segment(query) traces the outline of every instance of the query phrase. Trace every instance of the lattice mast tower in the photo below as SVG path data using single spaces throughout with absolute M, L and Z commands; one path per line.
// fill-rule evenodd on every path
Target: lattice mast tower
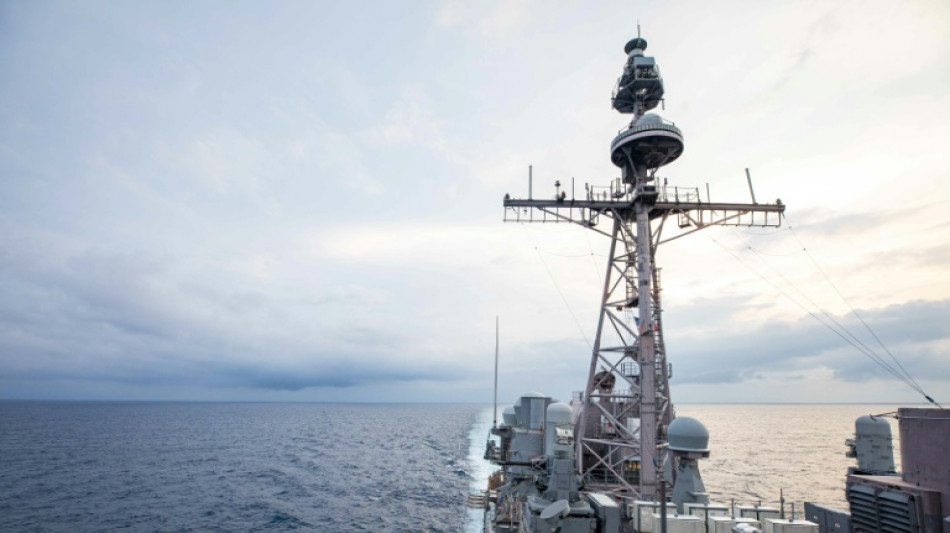
M 659 271 L 654 267 L 657 246 L 712 225 L 778 226 L 784 207 L 780 201 L 770 204 L 747 203 L 712 203 L 701 198 L 698 189 L 655 185 L 657 169 L 678 159 L 684 148 L 682 132 L 673 124 L 650 112 L 663 101 L 663 82 L 654 58 L 645 56 L 646 40 L 638 36 L 624 46 L 627 59 L 611 99 L 615 110 L 632 116 L 631 123 L 612 140 L 610 151 L 612 162 L 621 169 L 621 177 L 606 187 L 586 186 L 583 198 L 569 197 L 557 187 L 555 199 L 533 200 L 529 177 L 529 199 L 505 198 L 505 222 L 572 222 L 611 238 L 602 299 L 585 392 L 575 394 L 576 418 L 576 465 L 590 487 L 614 492 L 617 497 L 656 499 L 659 493 L 658 474 L 664 463 L 662 448 L 668 426 L 674 416 L 669 387 L 670 374 L 664 346 Z M 661 240 L 664 226 L 672 214 L 676 222 L 676 234 Z M 612 229 L 607 231 L 597 228 L 602 217 L 612 220 Z

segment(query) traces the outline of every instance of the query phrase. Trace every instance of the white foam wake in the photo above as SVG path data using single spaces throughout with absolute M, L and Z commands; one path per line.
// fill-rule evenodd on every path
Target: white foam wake
M 492 465 L 483 459 L 486 443 L 492 424 L 493 409 L 489 407 L 481 411 L 477 416 L 468 436 L 469 449 L 467 459 L 472 479 L 470 493 L 480 493 L 486 488 L 488 479 L 493 470 Z M 483 509 L 467 509 L 466 521 L 464 531 L 468 533 L 481 533 L 483 526 Z

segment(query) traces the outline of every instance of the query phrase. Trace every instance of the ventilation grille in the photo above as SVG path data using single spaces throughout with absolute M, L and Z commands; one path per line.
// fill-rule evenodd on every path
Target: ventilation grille
M 889 490 L 862 484 L 854 484 L 848 487 L 848 499 L 851 511 L 852 531 L 856 533 L 864 532 L 871 533 L 919 533 L 919 526 L 914 495 L 900 491 Z

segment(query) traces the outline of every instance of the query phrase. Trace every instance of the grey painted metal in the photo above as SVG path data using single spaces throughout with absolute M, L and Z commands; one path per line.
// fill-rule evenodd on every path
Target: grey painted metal
M 684 147 L 682 132 L 673 124 L 654 114 L 648 114 L 639 118 L 628 128 L 620 132 L 611 143 L 611 159 L 614 164 L 622 168 L 629 166 L 633 169 L 637 169 L 637 174 L 643 174 L 648 168 L 655 168 L 671 163 L 681 155 Z M 624 182 L 632 183 L 634 179 L 628 179 L 625 175 Z
M 690 417 L 678 417 L 669 425 L 668 432 L 668 441 L 670 450 L 675 451 L 704 453 L 708 452 L 709 433 L 705 426 L 699 421 Z
M 850 439 L 845 442 L 849 449 L 846 455 L 857 459 L 858 464 L 854 472 L 866 474 L 886 475 L 895 473 L 895 466 L 891 431 L 889 422 L 885 418 L 866 415 L 855 420 L 855 439 Z
M 693 458 L 681 458 L 678 462 L 676 481 L 674 485 L 671 500 L 677 507 L 677 512 L 684 513 L 684 505 L 688 503 L 697 504 L 708 504 L 709 500 L 700 473 L 697 460 Z
M 757 202 L 755 198 L 754 190 L 752 184 L 751 175 L 749 169 L 750 168 L 745 168 L 745 171 L 750 192 L 750 194 L 753 204 L 756 204 Z
M 653 312 L 651 283 L 653 276 L 653 255 L 649 210 L 641 204 L 637 217 L 636 247 L 638 264 L 637 294 L 639 307 L 639 354 L 635 354 L 633 350 L 628 355 L 639 358 L 641 386 L 640 417 L 641 461 L 640 488 L 640 497 L 655 499 L 657 492 L 656 465 L 663 464 L 657 449 L 658 416 L 657 400 L 662 391 L 663 383 L 657 384 L 656 368 L 658 363 L 664 367 L 666 363 L 664 357 L 657 357 L 653 323 Z
M 555 531 L 566 533 L 588 533 L 595 531 L 606 533 L 620 533 L 620 520 L 619 505 L 606 495 L 593 492 L 582 493 L 573 455 L 573 414 L 569 405 L 555 402 L 549 397 L 534 393 L 527 393 L 518 399 L 510 414 L 506 409 L 504 425 L 490 429 L 492 434 L 500 438 L 498 445 L 490 440 L 486 447 L 485 457 L 502 468 L 494 493 L 489 489 L 479 501 L 486 508 L 486 530 L 497 532 L 528 532 L 537 533 Z M 543 430 L 533 428 L 540 417 L 543 422 Z M 539 407 L 543 408 L 543 417 L 539 415 Z
M 942 508 L 942 516 L 933 516 L 924 505 L 923 512 L 925 521 L 932 524 L 941 522 L 944 516 L 950 516 L 950 450 L 950 413 L 944 408 L 911 408 L 905 407 L 898 410 L 902 479 L 909 484 L 932 491 L 935 499 L 940 501 L 930 508 Z M 943 533 L 950 533 L 950 521 L 943 524 Z
M 694 211 L 699 212 L 732 211 L 771 213 L 784 213 L 785 205 L 780 203 L 772 204 L 765 204 L 693 202 L 674 202 L 659 200 L 651 209 L 652 218 L 656 218 L 663 214 Z M 605 214 L 613 210 L 625 211 L 633 209 L 635 197 L 631 200 L 622 201 L 612 200 L 581 200 L 561 202 L 553 200 L 543 200 L 507 199 L 502 203 L 506 207 L 556 208 L 566 211 L 580 209 L 596 211 Z
M 591 433 L 588 429 L 588 425 L 595 422 L 595 414 L 590 407 L 592 394 L 594 386 L 594 380 L 588 377 L 583 399 L 585 403 L 582 409 L 580 419 L 580 427 L 575 429 L 576 435 L 582 437 Z M 585 452 L 584 438 L 577 438 L 575 452 L 579 472 L 588 472 L 589 465 L 585 464 L 584 458 Z M 602 335 L 605 318 L 602 304 L 602 309 L 599 315 L 592 352 L 596 355 L 600 352 Z M 614 218 L 613 231 L 609 251 L 610 259 L 615 256 L 620 228 L 620 218 Z M 604 286 L 602 294 L 607 295 L 610 291 L 611 274 L 613 269 L 613 262 L 608 260 L 604 280 Z M 595 355 L 591 359 L 588 376 L 593 376 L 597 369 L 598 359 Z
M 539 517 L 543 520 L 549 520 L 562 515 L 566 515 L 570 509 L 570 503 L 566 500 L 559 500 L 547 506 L 540 514 Z
M 647 41 L 639 36 L 633 39 L 632 39 L 626 44 L 624 49 L 625 53 L 629 54 L 636 49 L 639 49 L 642 53 L 647 47 Z
M 616 86 L 612 99 L 612 106 L 621 113 L 632 113 L 637 116 L 656 107 L 661 102 L 664 92 L 663 83 L 653 57 L 644 57 L 643 53 L 647 45 L 646 39 L 638 38 L 628 42 L 624 49 L 628 57 Z
M 607 532 L 620 531 L 621 519 L 620 508 L 616 501 L 604 494 L 597 493 L 593 493 L 588 497 L 602 526 L 601 531 Z
M 780 518 L 784 518 L 784 503 L 781 503 L 782 507 L 778 508 L 770 506 L 757 505 L 744 505 L 740 504 L 735 506 L 735 513 L 740 517 L 747 518 L 751 518 L 762 524 L 768 519 L 772 518 L 776 519 Z
M 804 502 L 806 519 L 819 525 L 819 531 L 822 533 L 851 533 L 851 514 L 847 511 L 822 504 L 810 502 Z
M 699 190 L 654 185 L 658 168 L 675 160 L 683 150 L 681 130 L 655 115 L 643 115 L 658 104 L 664 92 L 655 59 L 643 56 L 643 48 L 635 47 L 628 51 L 628 59 L 614 96 L 614 107 L 634 115 L 629 127 L 614 139 L 611 147 L 612 161 L 621 168 L 622 177 L 606 187 L 585 185 L 585 198 L 532 199 L 504 198 L 506 222 L 573 223 L 611 238 L 601 303 L 585 391 L 576 405 L 580 410 L 575 428 L 574 464 L 590 487 L 628 498 L 657 499 L 660 468 L 666 463 L 663 445 L 673 413 L 663 332 L 660 277 L 654 261 L 658 245 L 714 225 L 779 226 L 785 207 L 779 200 L 772 204 L 710 202 L 701 200 Z M 605 217 L 614 223 L 609 231 L 597 227 Z M 671 227 L 680 231 L 664 240 L 660 236 Z M 678 223 L 665 225 L 670 216 Z
M 709 499 L 699 471 L 698 460 L 709 456 L 709 432 L 702 423 L 692 417 L 678 417 L 668 425 L 668 448 L 676 459 L 677 467 L 677 473 L 671 500 L 677 507 L 679 513 L 689 512 L 685 507 L 686 504 L 709 504 Z

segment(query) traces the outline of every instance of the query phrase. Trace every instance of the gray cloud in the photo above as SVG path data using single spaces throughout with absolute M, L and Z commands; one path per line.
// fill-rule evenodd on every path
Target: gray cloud
M 354 305 L 385 305 L 385 301 L 375 302 L 360 290 L 333 289 L 329 295 L 302 296 L 301 292 L 267 292 L 252 278 L 227 279 L 231 273 L 204 272 L 197 278 L 181 275 L 182 261 L 142 251 L 107 251 L 95 246 L 74 249 L 36 236 L 37 241 L 3 241 L 0 272 L 0 365 L 5 379 L 41 381 L 92 380 L 141 385 L 188 385 L 294 391 L 315 387 L 341 388 L 419 380 L 451 381 L 464 374 L 460 362 L 420 360 L 413 336 L 368 323 L 346 323 L 327 315 L 345 304 L 340 299 L 355 301 Z
M 241 399 L 248 389 L 262 398 L 315 398 L 285 391 L 383 389 L 390 398 L 428 386 L 468 390 L 474 400 L 490 389 L 491 317 L 500 312 L 517 321 L 506 385 L 520 393 L 527 379 L 552 393 L 582 387 L 590 357 L 543 270 L 571 277 L 557 279 L 572 305 L 595 307 L 604 260 L 551 258 L 542 268 L 526 240 L 483 238 L 486 233 L 518 234 L 521 229 L 500 227 L 500 196 L 525 192 L 527 164 L 534 163 L 535 195 L 550 194 L 555 179 L 604 184 L 615 175 L 604 145 L 624 120 L 605 105 L 631 25 L 609 4 L 579 8 L 553 6 L 522 20 L 499 21 L 492 5 L 467 7 L 465 21 L 445 25 L 445 11 L 378 3 L 368 15 L 349 5 L 329 12 L 319 4 L 253 6 L 225 12 L 203 3 L 182 4 L 178 10 L 146 3 L 113 4 L 3 3 L 0 48 L 0 213 L 0 395 L 27 397 L 147 394 L 179 394 L 178 386 Z M 947 11 L 783 7 L 750 13 L 743 24 L 734 24 L 737 3 L 714 11 L 645 6 L 656 26 L 647 36 L 669 82 L 669 117 L 689 131 L 689 155 L 668 168 L 672 182 L 692 186 L 741 173 L 742 166 L 761 168 L 762 190 L 784 198 L 803 241 L 874 262 L 868 284 L 900 271 L 906 281 L 947 263 L 945 214 L 938 204 L 949 183 L 939 147 L 948 143 L 938 117 L 946 115 L 947 39 L 932 23 Z M 806 321 L 752 326 L 734 319 L 741 313 L 775 312 L 775 306 L 716 297 L 668 310 L 668 342 L 678 379 L 716 383 L 755 379 L 759 368 L 788 372 L 830 364 L 847 380 L 873 375 L 826 331 Z M 921 313 L 919 323 L 868 311 L 892 344 L 913 368 L 943 376 L 930 317 L 943 311 L 907 305 Z M 894 54 L 907 60 L 881 70 L 860 48 L 884 24 L 889 28 Z M 895 192 L 933 197 L 930 211 L 914 220 Z M 587 254 L 591 237 L 545 227 L 544 234 Z M 948 298 L 945 287 L 914 287 L 895 299 Z M 687 289 L 707 295 L 738 278 L 726 273 Z M 778 256 L 801 248 L 785 238 L 763 250 Z M 711 41 L 724 51 L 714 62 L 701 53 Z M 673 275 L 663 280 L 668 294 L 684 294 Z M 872 229 L 873 246 L 855 246 L 856 237 Z M 879 239 L 885 228 L 918 240 Z M 853 212 L 829 211 L 832 194 Z M 575 308 L 585 329 L 595 320 Z M 865 286 L 881 301 L 882 285 Z
M 462 375 L 457 370 L 444 365 L 429 367 L 421 367 L 417 365 L 398 365 L 380 364 L 376 361 L 364 361 L 352 360 L 323 369 L 289 369 L 281 371 L 260 366 L 226 369 L 222 373 L 238 385 L 280 391 L 298 391 L 313 387 L 350 388 L 373 384 L 392 384 L 427 380 L 442 381 L 458 381 Z
M 892 209 L 879 209 L 858 213 L 843 213 L 834 212 L 822 207 L 790 211 L 790 222 L 796 232 L 806 236 L 806 242 L 816 239 L 832 236 L 862 234 L 892 223 L 897 220 L 920 210 L 920 206 Z
M 669 357 L 676 367 L 675 381 L 681 383 L 732 383 L 753 377 L 756 371 L 792 371 L 821 366 L 831 368 L 839 380 L 856 381 L 891 377 L 882 368 L 811 317 L 804 317 L 792 322 L 771 321 L 756 325 L 735 322 L 726 315 L 711 313 L 702 318 L 688 311 L 672 311 L 667 321 L 670 335 L 674 333 L 684 317 L 705 322 L 704 326 L 718 330 L 713 336 L 687 331 L 675 337 Z M 919 300 L 880 309 L 858 311 L 911 375 L 918 379 L 950 379 L 947 357 L 936 346 L 950 339 L 946 326 L 950 318 L 950 300 L 930 301 Z M 897 367 L 854 316 L 836 316 L 836 320 L 845 326 L 867 346 L 880 355 L 893 367 Z M 735 302 L 725 301 L 725 308 L 735 308 Z M 708 300 L 701 308 L 716 307 Z

